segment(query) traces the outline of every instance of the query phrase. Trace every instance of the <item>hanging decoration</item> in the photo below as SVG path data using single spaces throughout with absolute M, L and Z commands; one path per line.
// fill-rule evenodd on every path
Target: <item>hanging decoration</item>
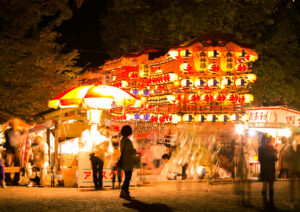
M 247 93 L 258 77 L 252 73 L 252 63 L 258 58 L 256 52 L 242 44 L 221 37 L 212 39 L 204 37 L 200 39 L 194 39 L 172 48 L 163 55 L 157 52 L 165 52 L 160 49 L 151 49 L 137 54 L 133 53 L 122 57 L 116 60 L 106 62 L 103 67 L 103 70 L 114 78 L 112 85 L 123 89 L 135 96 L 138 96 L 146 102 L 145 107 L 134 108 L 123 110 L 135 114 L 135 118 L 140 114 L 139 120 L 148 121 L 160 124 L 173 124 L 181 122 L 220 122 L 239 121 L 244 120 L 238 116 L 245 111 L 244 107 L 254 102 L 253 95 Z M 122 110 L 112 109 L 118 113 Z M 168 112 L 172 113 L 167 117 Z M 150 52 L 155 53 L 151 56 Z

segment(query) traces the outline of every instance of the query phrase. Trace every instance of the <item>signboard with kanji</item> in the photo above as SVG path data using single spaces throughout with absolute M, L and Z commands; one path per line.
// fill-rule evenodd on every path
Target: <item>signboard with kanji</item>
M 295 127 L 300 128 L 300 112 L 282 107 L 277 106 L 279 107 L 261 107 L 245 109 L 249 117 L 249 122 L 248 120 L 249 127 L 264 127 L 268 128 Z

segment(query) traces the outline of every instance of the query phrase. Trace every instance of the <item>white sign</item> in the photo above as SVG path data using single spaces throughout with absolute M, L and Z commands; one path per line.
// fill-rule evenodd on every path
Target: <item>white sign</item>
M 252 108 L 246 109 L 246 111 L 249 116 L 249 120 L 248 122 L 250 126 L 255 127 L 273 127 L 290 126 L 294 126 L 298 128 L 300 128 L 300 112 L 282 107 L 260 107 L 256 108 Z
M 93 173 L 91 163 L 89 159 L 89 152 L 78 152 L 78 187 L 94 187 L 93 178 Z M 112 181 L 113 173 L 111 169 L 109 168 L 104 168 L 103 171 L 103 186 L 112 186 Z M 131 182 L 131 185 L 136 185 L 136 174 L 134 171 Z M 122 181 L 124 181 L 124 173 L 122 170 Z M 116 183 L 117 181 L 117 175 L 116 177 Z

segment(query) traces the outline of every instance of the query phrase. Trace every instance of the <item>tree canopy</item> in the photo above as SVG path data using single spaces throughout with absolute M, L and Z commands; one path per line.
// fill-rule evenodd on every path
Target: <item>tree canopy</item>
M 216 1 L 206 0 L 166 0 L 162 1 L 158 0 L 114 0 L 109 2 L 107 13 L 101 20 L 102 28 L 102 39 L 111 57 L 118 57 L 126 53 L 143 50 L 144 48 L 167 47 L 189 40 L 202 34 L 213 33 L 218 33 L 227 34 L 242 42 L 253 45 L 259 56 L 259 60 L 254 65 L 254 72 L 258 75 L 258 79 L 253 88 L 253 91 L 258 105 L 286 104 L 300 103 L 299 92 L 300 94 L 300 74 L 299 70 L 300 64 L 299 55 L 300 57 L 299 45 L 300 31 L 299 26 L 300 14 L 299 12 L 300 2 L 291 0 L 220 0 Z
M 66 52 L 63 45 L 58 43 L 56 39 L 60 36 L 55 30 L 64 21 L 72 17 L 72 12 L 68 5 L 69 0 L 28 0 L 24 1 L 16 0 L 0 0 L 0 99 L 0 110 L 18 117 L 25 118 L 47 109 L 47 103 L 49 99 L 66 89 L 66 82 L 76 74 L 81 69 L 76 67 L 75 60 L 78 56 L 77 50 Z

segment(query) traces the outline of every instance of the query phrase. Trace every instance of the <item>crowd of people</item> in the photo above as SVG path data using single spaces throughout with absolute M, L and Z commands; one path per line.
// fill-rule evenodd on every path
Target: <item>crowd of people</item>
M 137 153 L 131 140 L 132 128 L 128 125 L 123 126 L 121 130 L 113 133 L 111 130 L 105 127 L 100 128 L 95 125 L 91 125 L 86 131 L 83 131 L 78 146 L 82 149 L 89 150 L 90 154 L 90 161 L 92 169 L 94 186 L 97 191 L 103 189 L 103 168 L 110 168 L 113 174 L 112 181 L 112 188 L 121 188 L 120 198 L 131 199 L 129 188 L 133 170 L 137 163 Z M 26 185 L 44 187 L 49 165 L 49 147 L 42 133 L 35 133 L 30 136 L 26 127 L 22 127 L 19 119 L 14 119 L 9 122 L 9 126 L 4 133 L 6 141 L 3 146 L 2 157 L 0 161 L 0 186 L 7 189 L 6 182 L 12 185 L 18 185 L 25 177 L 27 180 Z M 274 200 L 274 181 L 277 179 L 289 179 L 290 203 L 294 205 L 300 193 L 300 133 L 295 133 L 289 137 L 281 137 L 281 142 L 275 143 L 275 139 L 266 133 L 261 133 L 260 138 L 258 152 L 258 158 L 260 165 L 260 173 L 259 177 L 262 182 L 262 197 L 264 208 L 271 208 L 275 207 Z M 236 169 L 234 178 L 238 180 L 235 186 L 235 193 L 241 196 L 242 205 L 249 205 L 251 200 L 251 185 L 249 178 L 250 168 L 247 142 L 244 141 L 247 136 L 246 134 L 236 155 Z M 161 173 L 162 179 L 169 179 L 171 174 L 175 173 L 170 160 L 171 152 L 161 152 L 159 146 L 152 145 L 150 151 L 156 153 L 153 157 L 153 167 L 157 168 L 162 166 Z M 21 169 L 14 174 L 13 180 L 11 174 L 5 172 L 6 167 L 16 167 Z M 184 167 L 180 167 L 176 172 L 184 179 L 185 173 Z M 126 175 L 122 186 L 122 169 Z M 118 186 L 115 185 L 117 179 Z
M 260 171 L 259 178 L 262 183 L 262 190 L 261 190 L 263 205 L 265 209 L 275 209 L 274 198 L 274 181 L 277 179 L 289 179 L 289 198 L 288 203 L 291 207 L 295 207 L 297 198 L 300 194 L 300 133 L 295 133 L 289 138 L 285 137 L 281 137 L 281 142 L 275 143 L 275 138 L 266 133 L 262 133 L 260 136 L 260 144 L 258 150 L 258 158 L 260 165 Z M 244 206 L 251 206 L 251 184 L 249 180 L 249 163 L 247 159 L 247 143 L 245 142 L 239 150 L 237 165 L 236 178 L 238 181 L 233 192 L 241 196 L 241 201 Z
M 9 123 L 9 127 L 4 131 L 5 141 L 2 151 L 1 157 L 1 161 L 4 161 L 4 163 L 0 162 L 1 187 L 6 188 L 6 183 L 13 185 L 18 185 L 22 180 L 26 178 L 28 180 L 24 183 L 31 187 L 35 182 L 35 185 L 43 187 L 45 178 L 47 174 L 48 160 L 48 145 L 45 140 L 45 139 L 42 133 L 31 135 L 29 137 L 28 129 L 22 123 L 19 119 L 12 119 Z M 5 173 L 5 167 L 15 167 L 13 178 L 11 180 L 11 173 Z M 21 176 L 20 173 L 25 173 Z

